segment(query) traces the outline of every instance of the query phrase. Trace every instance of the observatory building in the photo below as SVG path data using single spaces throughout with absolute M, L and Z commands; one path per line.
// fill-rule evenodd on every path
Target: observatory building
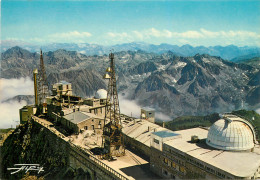
M 215 122 L 209 129 L 205 128 L 195 128 L 171 132 L 169 131 L 154 132 L 151 136 L 151 147 L 150 166 L 151 170 L 163 178 L 182 179 L 196 178 L 203 179 L 214 179 L 218 178 L 229 179 L 256 179 L 260 178 L 260 148 L 256 138 L 254 129 L 250 123 L 239 117 L 227 113 L 223 118 Z
M 228 115 L 217 121 L 210 127 L 207 138 L 206 143 L 210 146 L 217 149 L 227 150 L 238 151 L 247 150 L 251 150 L 254 146 L 254 141 L 256 142 L 254 130 L 254 128 L 246 121 L 233 115 Z

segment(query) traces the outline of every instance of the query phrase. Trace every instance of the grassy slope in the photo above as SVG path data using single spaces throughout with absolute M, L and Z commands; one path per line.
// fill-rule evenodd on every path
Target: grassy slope
M 205 116 L 184 116 L 175 118 L 173 121 L 167 122 L 165 123 L 165 127 L 172 130 L 180 130 L 185 129 L 192 128 L 200 126 L 209 126 L 219 119 L 219 117 L 217 113 L 216 113 Z

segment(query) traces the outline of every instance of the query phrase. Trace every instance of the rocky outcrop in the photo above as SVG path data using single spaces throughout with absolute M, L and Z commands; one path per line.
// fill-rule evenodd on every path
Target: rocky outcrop
M 2 170 L 1 178 L 6 179 L 19 179 L 29 175 L 22 171 L 11 175 L 7 168 L 14 167 L 14 164 L 40 164 L 44 171 L 38 174 L 37 171 L 29 171 L 30 176 L 42 177 L 45 179 L 75 179 L 82 178 L 84 179 L 89 177 L 89 174 L 80 169 L 73 170 L 69 165 L 69 150 L 70 148 L 68 143 L 65 143 L 65 141 L 49 131 L 49 130 L 31 120 L 30 122 L 18 127 L 6 140 L 1 150 L 1 160 L 2 158 L 1 167 L 1 172 Z

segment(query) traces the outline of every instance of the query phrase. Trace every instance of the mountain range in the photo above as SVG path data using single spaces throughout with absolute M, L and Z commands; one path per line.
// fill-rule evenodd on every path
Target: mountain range
M 112 49 L 116 52 L 125 51 L 131 50 L 129 51 L 135 51 L 140 50 L 145 51 L 150 53 L 154 53 L 161 54 L 170 51 L 177 55 L 182 56 L 193 56 L 198 53 L 201 54 L 208 54 L 214 56 L 219 56 L 224 59 L 228 60 L 232 60 L 237 61 L 233 58 L 236 58 L 242 56 L 246 56 L 254 54 L 256 55 L 255 57 L 259 56 L 260 52 L 260 47 L 248 47 L 250 46 L 239 47 L 234 45 L 222 46 L 211 46 L 207 47 L 203 46 L 198 46 L 194 47 L 188 44 L 180 46 L 168 44 L 164 43 L 159 45 L 150 44 L 142 42 L 131 42 L 133 43 L 115 44 L 117 45 L 106 46 L 95 44 L 81 43 L 77 44 L 73 43 L 54 43 L 41 46 L 24 43 L 19 43 L 21 47 L 28 50 L 32 52 L 38 52 L 41 47 L 45 51 L 55 51 L 59 49 L 65 49 L 71 51 L 76 51 L 86 55 L 100 55 L 109 54 Z M 4 41 L 1 43 L 2 51 L 5 51 L 13 46 L 14 42 Z
M 115 52 L 117 83 L 118 90 L 121 96 L 126 99 L 132 100 L 142 107 L 151 107 L 164 114 L 172 118 L 183 115 L 203 115 L 215 112 L 228 112 L 242 108 L 255 109 L 260 107 L 260 85 L 259 81 L 260 77 L 259 66 L 245 62 L 241 63 L 236 63 L 222 59 L 221 57 L 204 54 L 198 54 L 186 57 L 178 55 L 170 50 L 163 53 L 156 53 L 140 50 L 130 51 L 125 51 Z M 61 80 L 65 80 L 72 83 L 75 94 L 85 97 L 94 95 L 95 91 L 101 88 L 107 89 L 107 82 L 101 77 L 105 74 L 105 70 L 109 65 L 109 59 L 107 55 L 87 55 L 74 51 L 68 51 L 61 49 L 54 51 L 44 52 L 43 56 L 49 84 L 55 83 Z M 39 53 L 31 52 L 19 47 L 13 47 L 2 53 L 1 68 L 1 77 L 9 79 L 29 76 L 32 77 L 32 70 L 39 66 Z M 259 58 L 252 61 L 259 64 Z

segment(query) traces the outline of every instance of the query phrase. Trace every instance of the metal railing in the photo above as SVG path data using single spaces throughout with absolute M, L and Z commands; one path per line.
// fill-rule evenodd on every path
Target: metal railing
M 79 151 L 83 154 L 85 159 L 87 158 L 93 162 L 91 163 L 95 163 L 94 165 L 98 164 L 98 165 L 102 167 L 114 175 L 118 178 L 124 180 L 128 180 L 128 178 L 127 178 L 123 175 L 116 171 L 112 168 L 107 165 L 101 161 L 97 159 L 97 158 L 90 154 L 89 154 L 81 148 L 77 146 L 76 145 L 69 142 L 70 146 L 77 149 Z

